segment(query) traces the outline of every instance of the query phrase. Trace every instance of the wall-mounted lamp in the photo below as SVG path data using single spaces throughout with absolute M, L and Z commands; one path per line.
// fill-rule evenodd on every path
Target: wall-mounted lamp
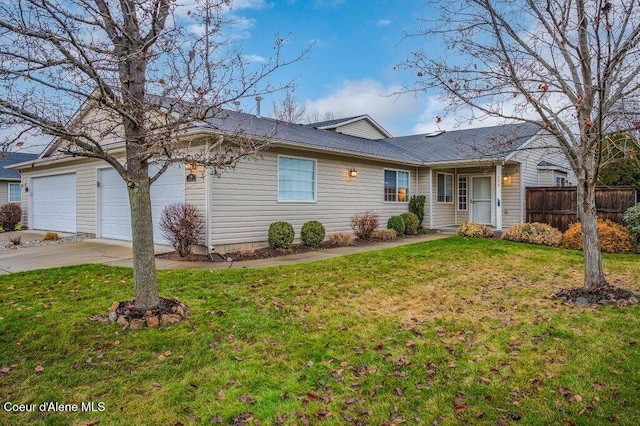
M 349 177 L 355 178 L 356 176 L 357 178 L 357 169 L 354 167 L 353 167 L 349 169 L 348 173 Z
M 505 175 L 504 175 L 502 179 L 503 181 L 503 183 L 507 184 L 511 183 L 511 176 Z

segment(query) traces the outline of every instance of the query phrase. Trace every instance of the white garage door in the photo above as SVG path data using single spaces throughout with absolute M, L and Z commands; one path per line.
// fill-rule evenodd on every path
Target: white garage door
M 124 240 L 131 240 L 130 209 L 128 194 L 124 181 L 114 169 L 101 169 L 98 173 L 100 201 L 100 237 Z M 162 211 L 166 205 L 177 202 L 184 202 L 184 181 L 185 177 L 183 167 L 177 165 L 169 168 L 151 187 L 151 196 L 154 231 L 154 243 L 159 244 L 167 244 L 160 231 L 159 224 Z
M 33 178 L 31 185 L 32 209 L 33 209 L 32 216 L 33 219 L 32 228 L 42 230 L 46 230 L 66 232 L 76 232 L 76 177 L 75 173 L 64 174 L 51 176 Z

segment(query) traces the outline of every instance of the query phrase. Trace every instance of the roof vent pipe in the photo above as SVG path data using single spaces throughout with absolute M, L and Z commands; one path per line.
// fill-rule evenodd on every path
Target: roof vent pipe
M 255 98 L 256 102 L 256 114 L 259 118 L 261 115 L 261 100 L 263 100 L 264 99 L 260 96 L 256 96 Z
M 233 101 L 234 107 L 235 105 L 235 110 L 238 112 L 242 111 L 241 110 L 240 108 L 241 102 L 237 100 L 235 101 Z

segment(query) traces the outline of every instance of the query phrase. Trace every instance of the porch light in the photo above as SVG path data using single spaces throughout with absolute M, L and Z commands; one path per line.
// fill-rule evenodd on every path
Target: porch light
M 357 178 L 357 169 L 354 167 L 353 167 L 349 169 L 348 173 L 349 177 L 355 178 L 356 176 Z
M 505 175 L 504 175 L 502 179 L 503 179 L 503 183 L 507 184 L 511 183 L 511 176 Z

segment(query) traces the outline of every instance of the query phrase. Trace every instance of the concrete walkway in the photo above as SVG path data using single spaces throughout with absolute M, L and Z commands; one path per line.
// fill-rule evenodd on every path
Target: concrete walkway
M 91 263 L 117 266 L 132 267 L 131 242 L 97 239 L 88 239 L 81 241 L 0 251 L 0 274 L 4 274 L 25 271 Z M 349 254 L 400 246 L 438 239 L 450 236 L 450 234 L 429 234 L 410 238 L 403 238 L 393 241 L 315 251 L 300 254 L 264 259 L 235 262 L 189 262 L 156 259 L 156 265 L 158 269 L 213 269 L 240 268 L 259 268 L 308 262 L 336 257 Z M 156 254 L 173 251 L 171 247 L 162 246 L 156 246 Z M 29 231 L 24 231 L 23 241 L 27 241 Z

